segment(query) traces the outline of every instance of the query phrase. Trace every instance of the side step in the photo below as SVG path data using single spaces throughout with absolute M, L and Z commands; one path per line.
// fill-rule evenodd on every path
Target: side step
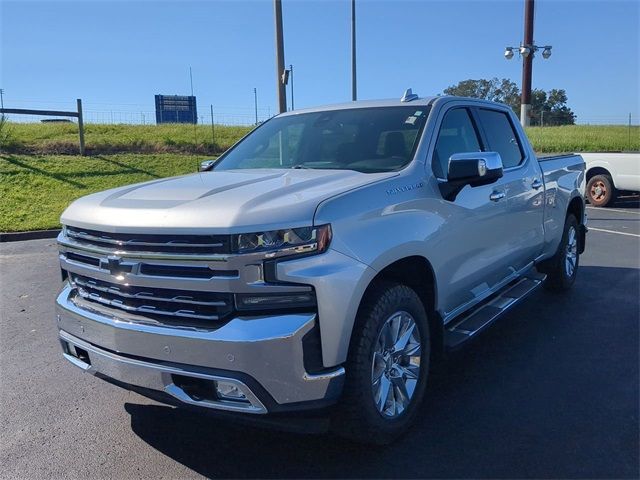
M 445 348 L 450 350 L 457 348 L 490 325 L 502 315 L 541 286 L 547 275 L 532 271 L 514 282 L 508 285 L 502 290 L 491 296 L 483 303 L 476 307 L 471 311 L 449 322 L 445 329 Z

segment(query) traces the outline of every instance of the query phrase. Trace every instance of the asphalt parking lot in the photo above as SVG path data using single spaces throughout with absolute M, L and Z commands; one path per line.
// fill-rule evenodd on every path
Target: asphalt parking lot
M 588 208 L 590 232 L 575 289 L 563 296 L 540 291 L 515 309 L 469 347 L 454 355 L 439 374 L 432 376 L 427 401 L 415 428 L 397 443 L 383 448 L 357 445 L 326 435 L 309 436 L 245 427 L 166 407 L 82 373 L 62 359 L 55 331 L 53 301 L 60 283 L 54 239 L 0 244 L 0 478 L 79 478 L 324 477 L 553 478 L 639 478 L 639 368 L 640 208 L 636 201 L 607 209 Z

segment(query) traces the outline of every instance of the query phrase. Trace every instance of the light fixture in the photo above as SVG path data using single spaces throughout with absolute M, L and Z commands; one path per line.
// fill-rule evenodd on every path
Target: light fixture
M 504 55 L 505 59 L 509 60 L 514 57 L 514 51 L 517 51 L 520 56 L 526 59 L 530 56 L 533 57 L 538 50 L 542 50 L 542 58 L 547 59 L 551 56 L 552 50 L 551 52 L 552 46 L 549 45 L 542 47 L 536 45 L 522 44 L 518 47 L 514 47 L 510 46 L 505 47 Z

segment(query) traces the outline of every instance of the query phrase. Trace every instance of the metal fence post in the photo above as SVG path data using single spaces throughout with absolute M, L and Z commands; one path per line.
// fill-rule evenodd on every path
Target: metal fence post
M 81 99 L 77 99 L 78 124 L 79 131 L 79 135 L 80 155 L 83 156 L 85 155 L 84 126 L 83 122 L 82 103 Z
M 212 141 L 212 147 L 214 155 L 216 153 L 215 136 L 214 114 L 214 112 L 213 106 L 211 103 L 210 107 L 211 117 L 211 121 Z

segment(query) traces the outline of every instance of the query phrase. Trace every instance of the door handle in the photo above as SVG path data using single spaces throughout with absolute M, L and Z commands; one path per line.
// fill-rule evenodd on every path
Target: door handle
M 536 179 L 532 182 L 531 187 L 536 190 L 540 189 L 543 185 L 542 181 L 540 179 Z
M 505 198 L 506 194 L 503 192 L 494 191 L 490 196 L 490 200 L 496 202 L 504 198 Z

